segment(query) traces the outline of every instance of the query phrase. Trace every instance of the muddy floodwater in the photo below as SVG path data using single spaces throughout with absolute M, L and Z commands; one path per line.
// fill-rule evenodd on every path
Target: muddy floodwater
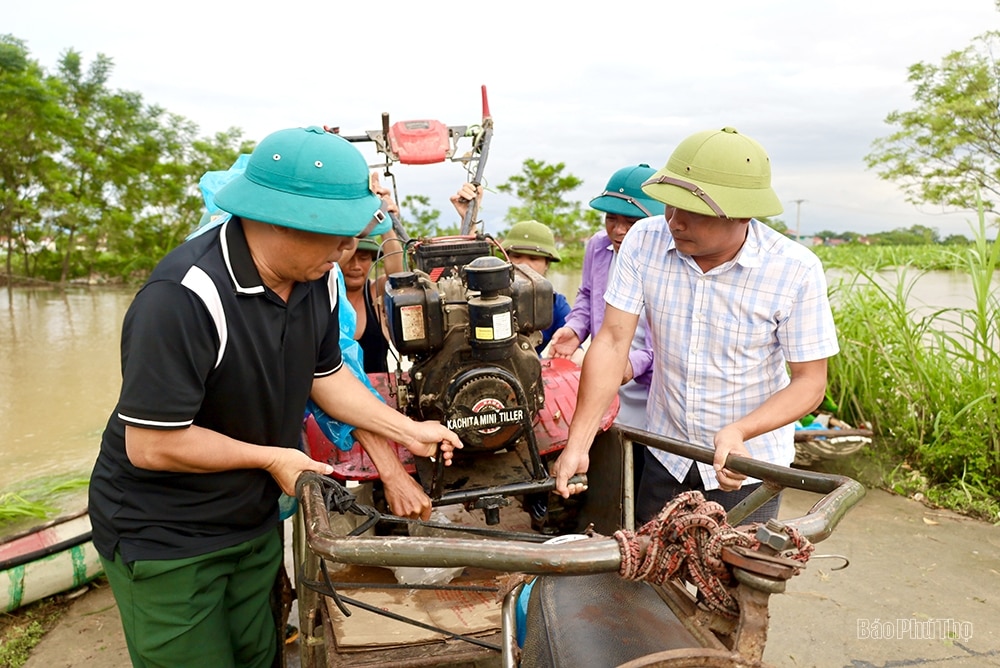
M 101 432 L 116 401 L 120 382 L 119 341 L 122 319 L 133 295 L 133 290 L 85 289 L 16 289 L 0 292 L 5 314 L 0 317 L 0 423 L 3 435 L 0 443 L 4 464 L 0 469 L 0 490 L 6 490 L 23 481 L 52 474 L 73 473 L 87 476 L 96 456 Z
M 119 338 L 122 319 L 133 295 L 133 289 L 84 288 L 58 289 L 15 288 L 0 291 L 0 430 L 0 451 L 5 466 L 0 467 L 0 493 L 32 479 L 55 474 L 88 475 L 97 453 L 101 432 L 116 401 L 120 383 Z M 972 307 L 972 293 L 968 277 L 954 272 L 931 272 L 920 278 L 916 289 L 911 291 L 912 306 L 924 314 L 941 307 Z M 580 272 L 551 274 L 554 288 L 573 302 L 580 282 Z M 1000 289 L 1000 281 L 994 280 L 994 290 Z M 831 274 L 831 285 L 839 278 Z

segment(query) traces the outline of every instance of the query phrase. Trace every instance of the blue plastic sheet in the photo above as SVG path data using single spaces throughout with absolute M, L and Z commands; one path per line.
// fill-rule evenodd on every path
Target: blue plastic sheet
M 222 210 L 215 205 L 214 197 L 217 192 L 234 178 L 245 171 L 250 154 L 241 154 L 228 170 L 206 172 L 199 181 L 199 186 L 206 209 L 196 229 L 187 236 L 186 240 L 196 237 L 226 222 L 232 215 Z

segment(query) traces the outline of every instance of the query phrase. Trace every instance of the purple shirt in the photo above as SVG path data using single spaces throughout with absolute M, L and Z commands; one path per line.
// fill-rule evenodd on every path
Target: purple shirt
M 613 246 L 606 232 L 602 231 L 596 234 L 587 242 L 583 263 L 582 280 L 572 310 L 564 323 L 576 333 L 581 343 L 598 332 L 604 319 L 605 311 L 604 295 L 609 281 L 614 255 Z M 637 348 L 633 346 L 629 353 L 629 360 L 633 368 L 634 381 L 640 385 L 649 386 L 652 378 L 652 349 L 647 347 Z M 638 328 L 646 328 L 645 315 L 641 315 Z

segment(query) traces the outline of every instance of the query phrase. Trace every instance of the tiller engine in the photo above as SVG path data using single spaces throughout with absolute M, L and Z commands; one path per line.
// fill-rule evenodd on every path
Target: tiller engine
M 532 426 L 545 401 L 541 364 L 534 347 L 542 340 L 540 332 L 551 325 L 553 309 L 553 289 L 549 281 L 536 272 L 492 255 L 494 243 L 490 238 L 467 236 L 415 241 L 410 250 L 412 270 L 390 275 L 385 297 L 385 309 L 389 333 L 396 350 L 411 361 L 407 375 L 398 374 L 397 407 L 415 419 L 441 421 L 458 434 L 465 445 L 459 457 L 466 458 L 524 445 L 533 480 L 546 477 Z

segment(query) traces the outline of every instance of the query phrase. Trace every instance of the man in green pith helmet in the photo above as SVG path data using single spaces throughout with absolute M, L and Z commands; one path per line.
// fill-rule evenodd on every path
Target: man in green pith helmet
M 557 492 L 565 496 L 582 491 L 584 486 L 567 484 L 572 475 L 588 471 L 588 452 L 602 415 L 614 397 L 641 311 L 645 306 L 654 347 L 654 372 L 649 396 L 648 431 L 716 448 L 712 467 L 666 453 L 648 451 L 636 504 L 636 520 L 652 520 L 667 501 L 683 491 L 695 489 L 729 510 L 761 484 L 724 467 L 729 453 L 787 466 L 794 459 L 794 421 L 823 401 L 827 376 L 827 359 L 839 351 L 823 268 L 815 254 L 754 219 L 779 214 L 783 209 L 771 186 L 770 157 L 759 143 L 729 127 L 696 133 L 679 144 L 664 167 L 644 182 L 643 192 L 667 205 L 667 215 L 640 220 L 625 237 L 607 294 L 605 319 L 585 358 L 576 412 L 565 448 L 553 468 Z M 747 523 L 776 517 L 780 500 L 777 496 L 746 519 Z
M 338 262 L 342 272 L 349 300 L 356 314 L 356 330 L 354 336 L 364 352 L 364 372 L 369 373 L 388 373 L 388 357 L 390 345 L 377 312 L 384 296 L 388 276 L 404 269 L 403 246 L 391 226 L 382 236 L 381 243 L 374 237 L 359 238 L 356 248 L 350 253 L 345 253 Z M 392 199 L 390 189 L 380 184 L 378 173 L 374 171 L 371 176 L 371 189 L 382 198 L 390 213 L 398 214 L 398 207 Z M 381 260 L 383 264 L 381 275 L 370 279 L 371 269 L 376 260 Z
M 378 197 L 370 191 L 368 169 L 362 154 L 344 139 L 313 126 L 277 131 L 261 141 L 250 157 L 245 172 L 228 182 L 215 196 L 215 203 L 233 218 L 180 245 L 159 263 L 127 311 L 122 332 L 122 387 L 117 406 L 108 421 L 91 479 L 89 503 L 94 539 L 118 605 L 132 662 L 136 666 L 271 666 L 278 648 L 269 599 L 282 560 L 278 502 L 281 492 L 294 496 L 297 478 L 305 471 L 331 473 L 332 466 L 311 459 L 299 449 L 303 412 L 310 397 L 326 412 L 428 457 L 439 450 L 446 461 L 460 444 L 457 435 L 436 422 L 414 422 L 375 398 L 344 365 L 339 345 L 338 292 L 332 270 L 337 259 L 361 237 L 389 228 Z
M 528 266 L 541 275 L 545 276 L 551 263 L 561 261 L 555 242 L 554 236 L 549 227 L 535 220 L 530 220 L 515 223 L 507 233 L 500 245 L 507 253 L 508 257 L 512 263 Z M 535 350 L 541 354 L 549 343 L 555 331 L 564 325 L 566 317 L 570 311 L 570 306 L 564 294 L 553 292 L 553 313 L 552 324 L 542 332 L 542 340 Z

